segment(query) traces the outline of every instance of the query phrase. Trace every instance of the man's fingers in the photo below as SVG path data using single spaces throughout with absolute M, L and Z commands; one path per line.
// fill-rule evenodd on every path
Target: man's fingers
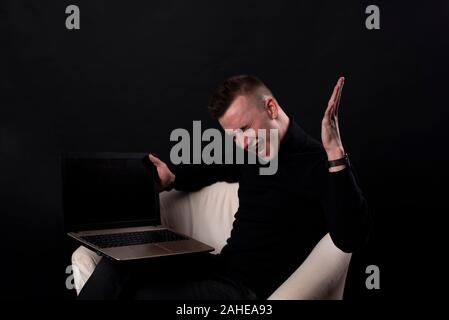
M 330 116 L 331 115 L 336 115 L 338 112 L 338 107 L 341 96 L 341 92 L 344 84 L 344 77 L 340 77 L 337 82 L 333 90 L 333 92 L 330 99 L 329 100 L 327 108 L 325 113 Z
M 340 83 L 340 79 L 335 86 L 334 88 L 331 96 L 328 103 L 328 106 L 330 106 L 335 103 L 338 93 Z
M 326 110 L 324 115 L 324 119 L 328 119 L 330 116 L 330 114 L 332 106 L 333 105 L 329 104 Z
M 343 90 L 345 78 L 344 77 L 340 77 L 339 80 L 340 85 L 339 87 L 338 94 L 336 102 L 335 110 L 334 111 L 336 116 L 338 115 L 340 103 L 342 91 Z
M 325 113 L 326 115 L 330 115 L 333 107 L 335 105 L 335 101 L 338 91 L 338 83 L 334 86 L 333 92 L 328 102 L 328 104 Z
M 156 166 L 158 166 L 162 164 L 163 163 L 160 159 L 155 156 L 151 154 L 149 154 L 149 158 L 152 163 Z

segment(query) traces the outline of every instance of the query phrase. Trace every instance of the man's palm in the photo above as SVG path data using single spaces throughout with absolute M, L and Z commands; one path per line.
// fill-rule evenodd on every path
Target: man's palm
M 334 88 L 332 95 L 330 99 L 322 121 L 322 128 L 321 132 L 322 142 L 324 148 L 328 154 L 335 154 L 344 153 L 344 151 L 340 135 L 338 120 L 338 114 L 342 90 L 344 85 L 344 78 L 340 77 L 337 83 Z

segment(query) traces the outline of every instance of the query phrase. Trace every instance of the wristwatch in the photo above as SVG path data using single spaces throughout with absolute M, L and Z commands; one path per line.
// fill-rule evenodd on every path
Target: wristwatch
M 344 157 L 340 158 L 341 159 L 332 160 L 328 161 L 328 168 L 344 165 L 348 166 L 349 168 L 350 164 L 348 154 L 345 154 Z

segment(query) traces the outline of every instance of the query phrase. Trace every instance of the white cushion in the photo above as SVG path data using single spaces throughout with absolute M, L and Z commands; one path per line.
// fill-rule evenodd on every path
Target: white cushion
M 167 226 L 179 232 L 190 236 L 215 248 L 214 253 L 219 253 L 230 235 L 234 219 L 234 215 L 237 210 L 239 205 L 238 196 L 238 184 L 234 183 L 218 182 L 199 191 L 188 193 L 172 191 L 170 192 L 164 192 L 160 194 L 161 206 L 161 214 L 162 224 Z

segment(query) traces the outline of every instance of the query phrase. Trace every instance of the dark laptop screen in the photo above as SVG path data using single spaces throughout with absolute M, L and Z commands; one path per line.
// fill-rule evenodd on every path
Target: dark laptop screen
M 149 169 L 143 163 L 144 154 L 93 154 L 78 155 L 70 154 L 63 156 L 63 184 L 65 225 L 68 231 L 85 230 L 96 228 L 104 228 L 142 225 L 147 224 L 160 224 L 158 193 L 155 192 L 154 177 L 155 172 L 151 165 Z

